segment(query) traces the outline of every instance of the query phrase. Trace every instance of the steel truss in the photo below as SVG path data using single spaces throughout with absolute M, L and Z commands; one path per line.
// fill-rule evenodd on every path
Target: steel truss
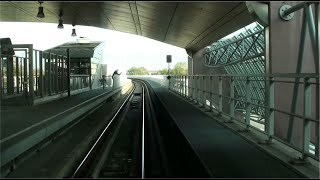
M 264 27 L 258 24 L 256 26 L 241 33 L 229 39 L 217 42 L 212 44 L 210 48 L 208 48 L 205 54 L 205 65 L 209 67 L 219 67 L 223 66 L 228 74 L 265 74 L 265 66 L 264 55 L 265 51 L 264 44 Z M 265 105 L 265 77 L 255 77 L 251 83 L 252 92 L 251 92 L 252 102 L 259 105 Z M 235 88 L 235 97 L 240 100 L 235 102 L 235 109 L 244 113 L 245 115 L 246 111 L 245 99 L 246 93 L 246 79 L 240 78 L 235 78 L 234 82 Z M 252 120 L 256 121 L 260 123 L 264 123 L 265 117 L 265 109 L 258 106 L 252 106 L 250 116 L 252 116 Z

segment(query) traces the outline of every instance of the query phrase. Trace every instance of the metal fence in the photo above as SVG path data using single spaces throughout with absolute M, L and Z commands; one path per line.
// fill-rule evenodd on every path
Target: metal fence
M 320 85 L 315 82 L 319 82 L 319 75 L 314 73 L 312 74 L 253 74 L 249 75 L 231 74 L 212 75 L 206 76 L 200 75 L 178 76 L 173 76 L 170 80 L 170 89 L 187 98 L 190 99 L 214 112 L 228 116 L 228 121 L 237 121 L 245 124 L 247 130 L 251 128 L 257 129 L 268 136 L 269 140 L 276 139 L 285 144 L 297 150 L 302 153 L 302 159 L 307 156 L 315 159 L 319 161 L 319 137 L 316 133 L 316 127 L 320 125 L 316 115 L 320 111 L 315 107 L 319 100 L 315 98 L 315 87 Z M 295 85 L 297 77 L 299 79 L 298 84 L 302 90 L 300 95 L 303 102 L 300 112 L 292 113 L 287 109 L 278 108 L 278 104 L 282 100 L 274 98 L 280 94 L 278 89 L 285 85 Z M 288 118 L 293 115 L 295 121 L 302 123 L 297 131 L 302 132 L 302 145 L 293 144 L 281 136 L 276 131 L 276 125 L 283 121 L 280 117 Z M 256 90 L 254 87 L 254 81 L 263 81 L 263 83 L 269 83 L 269 89 L 264 90 L 265 102 L 257 101 L 252 98 Z M 243 96 L 236 92 L 235 87 L 237 83 L 243 84 L 245 90 Z M 263 126 L 258 126 L 253 122 L 258 122 Z M 241 108 L 236 108 L 238 104 L 242 104 Z M 311 145 L 315 150 L 310 150 Z
M 0 47 L 2 48 L 12 48 L 15 53 L 13 54 L 1 54 L 0 68 L 1 74 L 0 82 L 1 86 L 0 91 L 1 89 L 0 95 L 1 99 L 6 99 L 18 96 L 25 96 L 29 104 L 32 105 L 34 98 L 48 96 L 68 92 L 68 78 L 69 80 L 67 64 L 68 62 L 68 57 L 54 53 L 46 52 L 34 49 L 32 44 L 20 44 L 18 45 L 10 45 Z M 72 91 L 84 88 L 90 87 L 90 75 L 70 75 L 70 90 Z

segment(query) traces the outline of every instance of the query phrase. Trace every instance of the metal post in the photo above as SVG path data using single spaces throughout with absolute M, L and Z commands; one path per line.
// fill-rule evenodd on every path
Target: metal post
M 19 82 L 19 57 L 16 57 L 16 81 L 17 87 L 16 85 L 17 93 L 19 93 L 19 85 L 20 87 Z
M 24 58 L 19 59 L 21 60 L 20 63 L 20 79 L 21 77 L 20 81 L 21 81 L 20 91 L 23 92 L 23 84 L 24 82 L 23 69 Z
M 197 75 L 198 78 L 197 79 L 198 83 L 197 81 L 198 85 L 198 88 L 197 86 L 198 90 L 198 104 L 200 105 L 202 102 L 202 90 L 201 89 L 202 85 L 201 81 L 202 83 L 202 77 L 198 76 Z
M 58 58 L 58 92 L 61 92 L 62 88 L 61 90 L 62 84 L 62 79 L 61 74 L 62 74 L 61 70 L 62 62 L 62 55 L 59 55 Z
M 209 109 L 212 109 L 210 108 L 211 104 L 211 81 L 210 83 L 211 80 L 209 75 L 207 78 L 207 98 L 209 102 Z
M 184 97 L 188 96 L 187 95 L 187 83 L 186 85 L 187 81 L 187 76 L 183 76 L 184 82 Z
M 65 76 L 64 78 L 65 74 L 64 71 L 65 73 L 65 65 L 64 67 L 65 63 L 65 58 L 63 55 L 61 61 L 62 62 L 61 67 L 62 68 L 61 71 L 61 79 L 62 85 L 61 88 L 63 93 L 65 90 Z
M 52 55 L 53 54 L 49 53 L 48 62 L 48 92 L 50 96 L 51 94 L 51 90 L 52 88 L 51 89 L 52 85 L 52 76 L 51 72 L 52 74 L 51 61 Z
M 180 76 L 174 76 L 176 77 L 175 81 L 177 89 L 177 92 L 180 96 Z
M 180 76 L 180 95 L 184 96 L 183 95 L 184 90 L 183 81 L 183 76 Z
M 7 61 L 7 94 L 9 95 L 14 93 L 14 80 L 13 65 L 13 58 L 12 56 L 8 56 Z
M 40 72 L 39 77 L 39 88 L 40 96 L 43 97 L 43 62 L 42 64 L 43 58 L 43 51 L 39 51 L 39 66 L 40 70 L 39 74 Z
M 311 120 L 312 113 L 311 115 L 312 106 L 311 108 L 312 99 L 311 90 L 311 86 L 309 80 L 309 78 L 305 78 L 304 81 L 304 98 L 303 113 L 304 111 L 303 117 L 304 115 L 303 124 L 303 142 L 302 159 L 304 160 L 309 152 L 310 138 L 310 128 L 311 124 L 309 120 L 310 118 Z
M 197 81 L 196 79 L 197 83 L 196 81 L 197 85 L 196 87 L 197 97 L 196 95 L 197 104 L 201 103 L 200 102 L 200 79 L 199 81 L 200 77 L 198 75 L 197 77 Z
M 191 99 L 194 100 L 194 77 L 193 74 L 190 82 L 192 83 L 190 83 L 191 95 Z
M 170 77 L 170 63 L 168 63 L 168 77 Z M 170 89 L 170 82 L 171 78 L 169 78 L 169 91 Z
M 29 101 L 28 98 L 28 81 L 27 83 L 28 77 L 28 63 L 27 54 L 24 59 L 23 67 L 24 71 L 24 78 L 23 85 L 24 91 L 24 95 L 27 101 Z
M 34 81 L 33 77 L 34 79 L 33 72 L 33 46 L 32 44 L 28 46 L 29 56 L 29 91 L 30 105 L 34 106 L 34 100 L 33 102 L 34 96 L 34 84 L 33 79 Z
M 206 105 L 206 94 L 205 87 L 206 87 L 205 84 L 206 86 L 205 80 L 206 80 L 205 76 L 202 76 L 202 97 L 203 107 L 207 106 Z
M 194 75 L 192 75 L 191 80 L 191 87 L 190 85 L 191 91 L 191 99 L 194 100 Z
M 220 75 L 219 78 L 218 88 L 219 94 L 219 115 L 223 114 L 222 113 L 222 105 L 223 107 L 222 100 L 222 78 Z
M 92 81 L 91 68 L 91 63 L 90 61 L 89 68 L 89 85 L 91 91 L 92 89 Z
M 188 79 L 188 98 L 192 99 L 192 92 L 193 94 L 192 84 L 193 74 L 191 77 L 189 74 Z
M 252 108 L 251 101 L 251 82 L 249 77 L 246 77 L 246 119 L 245 117 L 246 121 L 246 128 L 247 130 L 250 126 L 250 122 L 251 106 Z
M 319 31 L 320 27 L 320 3 L 316 3 L 315 6 L 315 13 L 316 19 L 315 17 L 316 23 L 316 58 L 318 66 L 317 67 L 318 73 L 320 68 L 320 66 L 319 68 L 320 62 L 320 35 Z M 315 149 L 315 154 L 318 158 L 319 156 L 319 125 L 317 125 L 315 129 L 316 138 Z M 319 86 L 320 85 L 316 86 L 316 100 L 317 98 L 316 104 L 316 108 L 318 111 L 318 113 L 316 115 L 316 119 L 319 119 L 320 115 L 319 108 Z M 317 84 L 319 84 L 319 78 L 317 78 L 316 81 Z
M 195 102 L 196 100 L 196 78 L 197 77 L 193 76 L 193 80 L 192 87 L 193 85 L 192 89 L 193 87 L 193 94 L 192 92 L 193 96 L 192 98 Z
M 175 82 L 174 80 L 176 87 L 176 91 L 179 95 L 179 88 L 180 90 L 179 85 L 179 76 L 175 76 Z
M 194 82 L 193 86 L 194 92 L 194 98 L 193 98 L 196 103 L 197 100 L 197 91 L 196 86 L 197 88 L 196 78 L 198 77 L 194 76 Z
M 54 72 L 55 79 L 54 77 L 55 81 L 55 91 L 57 95 L 59 91 L 58 88 L 58 56 L 59 55 L 55 54 L 55 74 Z
M 67 49 L 67 80 L 68 92 L 68 96 L 70 96 L 70 49 Z
M 186 75 L 185 78 L 185 96 L 188 100 L 189 98 L 189 75 Z
M 283 15 L 286 16 L 298 10 L 306 7 L 313 3 L 314 2 L 302 2 L 294 6 L 292 6 L 292 7 L 288 9 L 283 12 Z
M 3 59 L 2 58 L 1 51 L 2 47 L 1 46 L 1 42 L 0 45 L 0 106 L 2 102 L 3 84 L 2 86 L 3 80 L 3 68 L 2 70 L 3 66 L 2 63 Z
M 38 66 L 37 68 L 38 60 L 37 62 L 38 58 L 38 53 L 36 52 L 39 52 L 35 50 L 34 53 L 35 51 L 35 59 L 34 57 L 35 61 L 35 82 L 36 80 L 35 84 L 36 90 L 35 91 L 35 95 L 38 96 L 39 95 L 38 92 L 39 94 L 38 89 L 38 74 L 37 70 Z
M 188 98 L 187 91 L 188 93 L 187 87 L 188 89 L 188 83 L 187 85 L 188 80 L 188 76 L 186 76 L 188 75 L 184 76 L 184 97 L 187 98 Z
M 175 76 L 175 80 L 174 80 L 176 87 L 176 91 L 179 95 L 180 94 L 179 89 L 180 91 L 179 84 L 179 76 Z
M 301 32 L 299 48 L 298 60 L 296 69 L 296 73 L 300 73 L 301 72 L 303 56 L 304 52 L 304 48 L 306 35 L 306 29 L 307 25 L 306 18 L 306 14 L 304 10 L 303 16 Z M 299 85 L 298 83 L 300 79 L 299 78 L 295 78 L 295 81 L 293 95 L 292 99 L 291 110 L 290 112 L 293 114 L 295 113 L 297 106 L 297 98 L 299 90 Z M 291 143 L 292 143 L 293 139 L 292 137 L 293 133 L 294 121 L 294 116 L 290 115 L 289 123 L 288 127 L 287 136 L 287 141 Z
M 234 97 L 234 77 L 230 77 L 230 117 L 231 115 L 230 120 L 233 120 L 234 118 L 235 106 L 234 108 L 235 103 L 233 102 L 235 102 Z
M 306 9 L 305 7 L 306 18 L 308 25 L 309 32 L 311 41 L 314 54 L 315 61 L 315 65 L 317 61 L 316 58 L 316 32 L 315 23 L 313 17 L 312 8 L 310 4 Z
M 266 110 L 265 125 L 265 130 L 268 136 L 268 140 L 266 141 L 270 142 L 272 141 L 272 137 L 274 134 L 274 81 L 273 77 L 268 77 L 268 80 L 269 88 L 265 90 L 269 91 L 268 96 L 267 100 L 266 98 L 268 104 L 266 105 L 268 106 Z
M 213 83 L 214 85 L 213 81 L 213 77 L 211 75 L 210 78 L 209 84 L 210 90 L 210 110 L 213 111 L 213 106 L 212 108 L 213 104 L 213 88 L 214 90 Z
M 183 88 L 182 83 L 182 76 L 179 76 L 179 94 L 182 95 L 182 86 Z

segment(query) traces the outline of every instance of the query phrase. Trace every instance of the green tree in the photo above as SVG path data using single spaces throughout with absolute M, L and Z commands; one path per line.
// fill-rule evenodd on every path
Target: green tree
M 137 67 L 139 68 L 135 67 L 133 67 L 131 68 L 127 71 L 128 76 L 129 75 L 147 75 L 149 74 L 147 69 L 143 67 Z
M 178 76 L 184 75 L 188 75 L 187 63 L 183 62 L 178 62 L 174 67 L 174 68 L 171 72 L 170 74 Z
M 168 73 L 168 69 L 166 68 L 159 70 L 158 73 L 160 75 L 167 75 Z

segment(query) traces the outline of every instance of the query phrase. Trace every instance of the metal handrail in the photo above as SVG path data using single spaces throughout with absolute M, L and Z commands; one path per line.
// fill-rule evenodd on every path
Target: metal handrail
M 319 122 L 319 119 L 315 119 L 311 116 L 305 113 L 301 114 L 289 112 L 287 110 L 276 108 L 273 103 L 275 97 L 274 96 L 274 83 L 289 83 L 294 84 L 296 78 L 304 80 L 303 81 L 297 81 L 306 88 L 303 92 L 304 96 L 304 100 L 303 109 L 307 107 L 311 108 L 312 100 L 310 85 L 319 85 L 319 74 L 315 73 L 304 73 L 300 74 L 288 73 L 277 73 L 275 74 L 222 74 L 202 75 L 172 76 L 170 80 L 172 83 L 170 89 L 184 97 L 194 99 L 198 104 L 202 104 L 203 106 L 207 106 L 204 100 L 209 100 L 211 106 L 213 102 L 213 96 L 218 97 L 219 102 L 218 107 L 214 110 L 224 114 L 232 119 L 243 122 L 248 127 L 254 128 L 250 123 L 251 119 L 251 114 L 257 111 L 259 116 L 263 115 L 265 120 L 258 122 L 265 125 L 265 130 L 262 132 L 270 138 L 276 137 L 270 129 L 274 129 L 274 112 L 276 112 L 295 117 L 301 120 L 305 123 L 311 122 L 318 126 Z M 251 88 L 247 89 L 252 85 L 249 82 L 257 77 L 263 77 L 265 82 L 269 81 L 272 85 L 266 90 L 270 90 L 270 96 L 265 98 L 264 102 L 268 101 L 272 103 L 258 104 L 253 100 L 254 96 L 247 96 L 248 92 L 250 93 L 255 90 Z M 244 88 L 251 91 L 245 91 L 245 96 L 240 99 L 234 95 L 234 96 L 223 94 L 221 85 L 223 78 L 228 78 L 232 79 L 234 83 L 238 81 L 245 81 Z M 245 114 L 244 119 L 240 120 L 233 115 L 222 111 L 222 98 L 227 98 L 229 102 L 234 102 L 235 104 L 232 111 L 236 112 L 236 102 L 242 101 L 242 109 Z M 319 161 L 319 158 L 309 152 L 305 147 L 301 148 L 289 142 L 286 143 L 292 148 L 302 153 L 302 159 L 307 156 Z M 206 80 L 213 80 L 212 77 L 218 78 L 219 82 L 214 91 L 212 84 L 209 86 L 210 90 L 202 83 L 206 83 L 205 77 L 211 77 Z M 309 133 L 303 133 L 303 137 L 309 139 L 311 135 L 310 130 L 306 129 L 307 127 L 303 126 L 304 130 Z M 278 81 L 279 78 L 289 78 L 294 80 L 290 81 Z M 234 84 L 231 88 L 235 88 Z M 228 84 L 231 89 L 230 83 L 228 83 Z M 259 114 L 264 112 L 266 114 Z

